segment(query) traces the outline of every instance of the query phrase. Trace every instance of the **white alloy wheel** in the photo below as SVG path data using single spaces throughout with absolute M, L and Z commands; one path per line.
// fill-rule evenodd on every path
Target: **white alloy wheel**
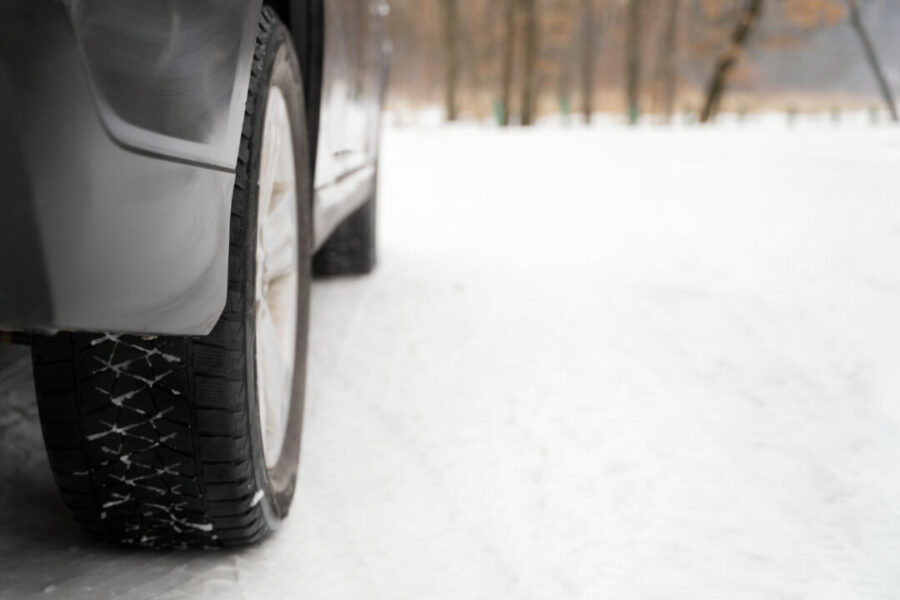
M 263 445 L 267 468 L 272 469 L 277 465 L 284 445 L 291 406 L 298 326 L 299 266 L 299 229 L 296 174 L 291 125 L 285 95 L 274 85 L 269 91 L 262 142 L 258 198 L 255 298 L 256 352 L 256 385 Z

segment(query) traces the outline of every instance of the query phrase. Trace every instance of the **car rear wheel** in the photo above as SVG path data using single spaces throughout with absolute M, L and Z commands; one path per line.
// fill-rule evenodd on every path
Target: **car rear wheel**
M 375 269 L 377 261 L 377 182 L 376 189 L 370 198 L 338 227 L 314 257 L 313 266 L 315 275 L 325 277 L 369 274 Z
M 49 460 L 66 503 L 83 527 L 96 535 L 130 545 L 154 547 L 217 547 L 252 543 L 269 535 L 288 514 L 296 481 L 305 386 L 311 264 L 311 186 L 308 139 L 299 63 L 288 31 L 269 8 L 264 11 L 259 30 L 233 197 L 227 308 L 209 336 L 152 338 L 96 333 L 60 334 L 34 340 L 33 360 L 40 413 Z

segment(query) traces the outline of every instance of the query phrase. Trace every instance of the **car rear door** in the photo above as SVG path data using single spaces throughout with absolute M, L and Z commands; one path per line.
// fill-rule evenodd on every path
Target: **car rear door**
M 326 5 L 326 41 L 316 187 L 320 189 L 335 182 L 345 175 L 372 164 L 377 154 L 375 133 L 381 110 L 384 55 L 382 22 L 386 12 L 386 3 L 382 0 L 330 0 Z

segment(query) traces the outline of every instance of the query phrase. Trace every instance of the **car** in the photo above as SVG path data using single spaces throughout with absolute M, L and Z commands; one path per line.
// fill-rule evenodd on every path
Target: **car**
M 214 548 L 255 543 L 275 531 L 288 514 L 296 486 L 305 390 L 311 277 L 369 273 L 376 262 L 376 205 L 380 126 L 389 69 L 388 4 L 379 0 L 6 0 L 0 7 L 0 170 L 4 184 L 0 230 L 0 328 L 4 340 L 31 344 L 39 412 L 49 462 L 66 504 L 85 531 L 127 545 L 160 548 Z

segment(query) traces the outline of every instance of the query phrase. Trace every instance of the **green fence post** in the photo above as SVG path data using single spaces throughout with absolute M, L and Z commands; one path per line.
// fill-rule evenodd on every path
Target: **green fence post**
M 628 123 L 633 126 L 637 124 L 639 120 L 640 116 L 640 111 L 639 107 L 635 104 L 631 104 L 628 108 Z
M 506 110 L 503 102 L 499 100 L 496 100 L 493 106 L 493 112 L 498 126 L 503 126 L 506 119 Z
M 571 106 L 569 97 L 565 95 L 560 96 L 560 110 L 562 117 L 563 124 L 567 126 L 570 124 Z

